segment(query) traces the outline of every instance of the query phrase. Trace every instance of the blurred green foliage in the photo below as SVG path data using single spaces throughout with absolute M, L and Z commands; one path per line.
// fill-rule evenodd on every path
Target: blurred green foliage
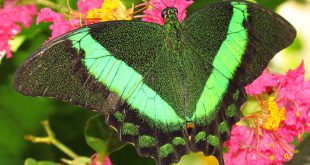
M 18 93 L 13 89 L 12 84 L 14 74 L 17 69 L 26 58 L 46 41 L 50 35 L 50 31 L 47 24 L 42 23 L 38 25 L 33 24 L 29 29 L 24 29 L 20 35 L 25 39 L 20 46 L 12 59 L 3 60 L 0 66 L 0 159 L 0 164 L 12 165 L 19 164 L 23 164 L 26 158 L 30 157 L 35 159 L 28 159 L 26 164 L 29 165 L 41 164 L 35 160 L 42 160 L 58 162 L 62 158 L 67 158 L 69 157 L 57 149 L 53 146 L 45 144 L 33 144 L 24 140 L 24 136 L 28 134 L 39 136 L 45 136 L 45 132 L 41 126 L 39 121 L 47 119 L 49 120 L 52 128 L 56 135 L 57 139 L 69 147 L 80 155 L 90 156 L 96 152 L 91 148 L 103 153 L 96 146 L 106 145 L 102 139 L 106 139 L 106 135 L 110 133 L 115 137 L 116 135 L 111 132 L 98 132 L 94 134 L 94 132 L 107 129 L 103 120 L 96 117 L 96 124 L 87 123 L 89 128 L 94 130 L 89 132 L 85 131 L 86 135 L 99 138 L 98 144 L 93 145 L 95 139 L 89 139 L 85 140 L 84 132 L 84 128 L 88 120 L 97 113 L 85 110 L 76 106 L 59 101 L 47 98 L 33 97 L 24 96 Z M 150 158 L 139 157 L 132 145 L 127 145 L 118 151 L 111 154 L 111 159 L 114 165 L 134 164 L 153 165 L 156 163 Z M 217 0 L 196 0 L 194 4 L 189 8 L 188 13 L 189 14 Z M 262 5 L 271 9 L 274 9 L 285 1 L 283 0 L 258 0 L 257 2 Z M 63 6 L 67 6 L 67 0 L 53 0 L 53 2 Z M 131 2 L 141 2 L 141 0 L 131 0 L 126 2 L 126 6 L 130 6 Z M 72 8 L 76 8 L 76 1 L 71 0 L 70 4 Z M 308 136 L 304 142 L 309 147 L 310 137 Z M 293 47 L 300 48 L 302 44 L 298 41 Z M 306 155 L 310 151 L 301 147 L 300 151 L 305 151 Z M 123 144 L 116 142 L 118 147 Z M 303 159 L 298 157 L 296 161 Z M 290 164 L 295 163 L 293 159 Z M 101 123 L 102 127 L 97 126 Z M 4 2 L 1 0 L 0 5 Z M 92 148 L 86 143 L 88 142 Z
M 127 144 L 123 142 L 122 142 L 118 139 L 118 135 L 116 131 L 109 127 L 105 124 L 102 124 L 106 122 L 105 121 L 102 115 L 96 115 L 89 119 L 85 127 L 85 132 L 84 130 L 86 141 L 90 147 L 94 149 L 99 155 L 100 160 L 104 159 L 106 155 L 110 155 L 113 152 L 118 150 L 122 148 Z

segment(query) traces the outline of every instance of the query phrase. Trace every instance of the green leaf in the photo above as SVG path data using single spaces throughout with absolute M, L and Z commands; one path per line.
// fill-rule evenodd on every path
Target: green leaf
M 11 39 L 9 42 L 9 43 L 11 46 L 11 48 L 12 52 L 16 52 L 20 46 L 21 46 L 24 41 L 25 41 L 26 37 L 25 35 L 17 35 L 19 36 L 15 36 L 12 41 Z
M 74 159 L 72 164 L 75 165 L 87 165 L 91 164 L 91 159 L 87 157 L 79 157 L 75 159 Z
M 133 165 L 156 165 L 155 160 L 149 157 L 143 157 L 139 156 L 135 149 L 133 145 L 126 145 L 125 147 L 118 151 L 114 152 L 110 156 L 110 158 L 114 165 L 124 165 L 129 164 L 128 162 Z
M 298 151 L 298 153 L 294 154 L 293 160 L 292 158 L 288 163 L 284 164 L 286 165 L 309 165 L 310 163 L 310 149 L 309 151 L 310 145 L 310 134 L 308 133 L 306 133 L 304 138 L 302 142 L 297 145 L 296 151 Z
M 31 158 L 27 158 L 24 163 L 24 165 L 57 165 L 60 163 L 57 163 L 49 161 L 36 161 L 35 159 Z
M 256 99 L 256 98 L 251 97 L 242 105 L 241 110 L 243 116 L 248 116 L 255 113 L 260 111 L 261 109 L 259 104 L 257 100 Z
M 141 3 L 145 3 L 141 0 L 120 0 L 126 7 L 127 8 L 131 8 L 134 6 L 132 5 L 137 5 Z
M 126 145 L 125 143 L 120 141 L 116 132 L 116 131 L 107 126 L 102 115 L 97 115 L 92 117 L 88 120 L 88 121 L 85 128 L 85 137 L 88 144 L 91 147 L 97 152 L 99 153 L 100 159 L 103 159 L 105 155 L 108 155 L 115 151 L 119 150 L 120 149 Z

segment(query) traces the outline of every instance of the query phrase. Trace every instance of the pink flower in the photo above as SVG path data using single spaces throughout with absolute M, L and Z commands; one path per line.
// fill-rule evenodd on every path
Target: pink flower
M 305 72 L 303 62 L 301 65 L 295 70 L 290 70 L 284 75 L 276 75 L 269 73 L 265 70 L 262 75 L 258 78 L 251 84 L 246 87 L 247 93 L 251 95 L 257 95 L 266 92 L 269 87 L 273 88 L 278 97 L 277 100 L 278 105 L 285 108 L 286 120 L 281 123 L 281 127 L 279 127 L 278 132 L 280 135 L 285 136 L 290 143 L 296 137 L 302 138 L 300 137 L 305 131 L 310 132 L 310 81 L 306 81 L 304 77 Z
M 51 40 L 65 33 L 80 27 L 82 23 L 79 19 L 79 18 L 74 19 L 68 18 L 70 19 L 65 19 L 64 15 L 57 13 L 53 11 L 49 8 L 43 8 L 39 13 L 36 22 L 37 24 L 43 21 L 44 22 L 52 22 L 52 24 L 49 28 L 52 30 L 52 34 L 49 40 Z M 77 5 L 78 5 L 79 12 L 85 15 L 86 15 L 89 10 L 96 8 L 100 8 L 103 2 L 103 0 L 90 0 L 84 1 L 80 0 Z M 86 24 L 91 23 L 86 21 Z
M 77 20 L 73 20 L 71 21 L 65 20 L 64 16 L 53 11 L 49 8 L 43 8 L 38 14 L 38 16 L 36 22 L 38 24 L 43 21 L 44 22 L 52 22 L 53 24 L 48 27 L 52 30 L 52 34 L 49 40 L 51 40 L 59 36 L 76 28 L 79 27 L 79 21 Z
M 252 95 L 260 94 L 264 92 L 267 92 L 268 88 L 268 87 L 272 87 L 277 85 L 279 78 L 276 76 L 269 73 L 267 69 L 265 69 L 261 75 L 249 85 L 245 87 L 246 91 L 247 94 Z
M 0 31 L 0 59 L 4 58 L 4 54 L 8 58 L 12 57 L 10 46 L 8 42 L 14 38 L 18 33 L 20 33 L 21 29 L 20 25 L 22 25 L 27 28 L 31 25 L 33 18 L 33 17 L 36 13 L 37 9 L 34 5 L 16 6 L 11 2 L 9 1 L 5 1 L 3 9 L 0 9 L 0 19 L 2 23 L 1 22 Z
M 104 0 L 79 0 L 77 3 L 78 8 L 79 12 L 84 13 L 82 14 L 87 14 L 88 11 L 93 9 L 96 8 L 101 8 L 103 1 Z
M 270 164 L 271 160 L 259 154 L 258 149 L 256 138 L 255 130 L 253 128 L 242 126 L 235 125 L 232 130 L 230 140 L 225 143 L 226 146 L 229 147 L 229 152 L 224 154 L 225 164 L 229 165 L 250 164 L 255 165 Z
M 275 132 L 271 131 L 263 130 L 259 133 L 253 128 L 240 125 L 234 125 L 232 131 L 230 140 L 225 143 L 226 146 L 229 147 L 229 152 L 225 153 L 224 156 L 225 160 L 225 164 L 230 165 L 248 164 L 257 165 L 281 164 L 284 162 L 289 160 L 293 156 L 294 146 L 289 144 L 283 139 L 276 134 Z
M 294 146 L 291 144 L 296 137 L 301 140 L 303 133 L 310 131 L 310 81 L 306 81 L 304 77 L 305 72 L 303 62 L 296 70 L 290 70 L 284 75 L 278 75 L 272 74 L 265 70 L 261 76 L 257 78 L 254 82 L 246 87 L 246 92 L 258 99 L 257 101 L 259 105 L 258 108 L 254 109 L 252 114 L 247 111 L 248 116 L 244 116 L 244 117 L 239 124 L 234 126 L 231 135 L 231 139 L 225 143 L 229 147 L 229 151 L 225 155 L 225 161 L 229 164 L 238 164 L 257 164 L 281 164 L 290 160 L 293 156 Z
M 112 165 L 112 163 L 109 157 L 110 156 L 106 156 L 105 155 L 104 160 L 100 161 L 102 160 L 99 160 L 99 154 L 98 153 L 94 154 L 91 158 L 91 165 Z
M 185 18 L 186 16 L 186 8 L 193 3 L 193 0 L 151 0 L 148 2 L 150 5 L 150 9 L 148 9 L 144 11 L 144 15 L 142 19 L 142 21 L 157 23 L 163 25 L 164 25 L 164 20 L 161 15 L 162 10 L 163 10 L 167 7 L 174 7 L 178 9 L 178 18 L 181 23 Z

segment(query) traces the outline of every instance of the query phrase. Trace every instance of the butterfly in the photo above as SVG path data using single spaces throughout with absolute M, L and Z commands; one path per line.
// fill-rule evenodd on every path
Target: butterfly
M 177 20 L 178 10 L 172 6 L 167 6 L 162 12 L 162 16 L 165 20 L 164 26 L 151 23 L 136 21 L 114 21 L 92 24 L 65 34 L 43 45 L 25 61 L 16 73 L 14 84 L 15 89 L 25 95 L 51 97 L 81 106 L 102 113 L 105 117 L 107 124 L 116 129 L 121 140 L 132 143 L 140 155 L 152 157 L 156 160 L 157 164 L 169 164 L 179 161 L 182 156 L 191 152 L 202 152 L 206 155 L 214 155 L 220 160 L 220 164 L 224 164 L 222 152 L 222 144 L 229 138 L 232 125 L 238 121 L 240 116 L 239 109 L 246 99 L 244 86 L 250 83 L 260 75 L 271 59 L 277 52 L 291 44 L 296 36 L 296 32 L 293 26 L 283 18 L 275 13 L 256 4 L 244 1 L 224 1 L 212 4 L 192 14 L 181 23 Z

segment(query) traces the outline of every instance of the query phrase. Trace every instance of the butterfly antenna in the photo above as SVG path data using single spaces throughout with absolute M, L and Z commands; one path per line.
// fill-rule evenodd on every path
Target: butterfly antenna
M 165 4 L 164 0 L 161 0 L 162 3 L 167 7 L 168 7 L 166 3 Z
M 175 6 L 176 0 L 174 0 L 174 2 L 172 6 L 173 8 Z

